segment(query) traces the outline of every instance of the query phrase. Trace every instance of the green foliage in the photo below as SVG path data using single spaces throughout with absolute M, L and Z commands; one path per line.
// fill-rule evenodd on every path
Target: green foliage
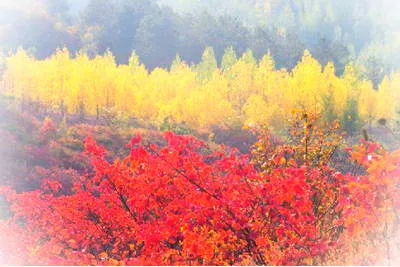
M 336 120 L 337 119 L 337 115 L 335 111 L 334 102 L 334 98 L 332 93 L 329 94 L 323 97 L 324 113 L 324 118 L 326 122 L 332 122 Z
M 362 64 L 363 68 L 363 72 L 366 77 L 367 78 L 372 81 L 373 84 L 375 89 L 378 89 L 379 84 L 383 79 L 385 75 L 384 66 L 383 62 L 378 58 L 374 56 L 368 56 Z
M 136 31 L 134 40 L 135 48 L 141 59 L 148 67 L 153 68 L 161 66 L 165 67 L 169 66 L 179 49 L 179 33 L 178 29 L 181 25 L 181 22 L 170 9 L 166 8 L 163 9 L 155 8 L 152 12 L 147 14 L 142 18 Z
M 160 131 L 163 132 L 173 132 L 179 135 L 187 135 L 192 134 L 192 136 L 195 132 L 196 131 L 192 129 L 184 122 L 178 123 L 173 120 L 172 118 L 168 117 L 169 118 L 165 118 L 160 126 Z
M 223 57 L 222 56 L 221 67 L 222 71 L 226 72 L 230 70 L 233 65 L 238 61 L 237 56 L 235 51 L 233 47 L 231 46 L 225 49 Z
M 351 98 L 347 103 L 347 105 L 343 113 L 342 119 L 341 122 L 343 128 L 349 135 L 353 135 L 356 134 L 359 128 L 361 123 L 360 118 L 358 112 L 358 101 L 353 98 Z
M 107 126 L 114 130 L 116 130 L 122 128 L 127 128 L 129 119 L 126 115 L 119 111 L 114 108 L 105 108 L 101 110 L 101 117 L 104 121 L 106 125 Z
M 196 71 L 198 72 L 198 77 L 202 80 L 207 80 L 211 79 L 212 75 L 214 72 L 218 67 L 213 48 L 211 47 L 207 47 L 203 53 L 201 61 L 196 67 Z
M 252 50 L 248 49 L 242 56 L 241 59 L 246 63 L 252 66 L 255 66 L 257 64 L 257 60 L 254 56 Z

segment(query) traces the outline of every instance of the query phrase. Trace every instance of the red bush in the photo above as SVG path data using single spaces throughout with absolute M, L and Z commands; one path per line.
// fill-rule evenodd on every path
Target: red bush
M 39 190 L 17 194 L 7 187 L 2 189 L 13 215 L 0 225 L 6 235 L 1 248 L 5 264 L 68 265 L 108 264 L 149 265 L 223 265 L 230 264 L 263 265 L 322 264 L 330 261 L 334 263 L 338 255 L 345 254 L 356 238 L 361 238 L 363 233 L 379 233 L 382 225 L 390 223 L 397 211 L 394 207 L 399 204 L 398 195 L 400 152 L 392 154 L 374 154 L 367 166 L 369 174 L 365 176 L 344 175 L 329 168 L 294 167 L 278 168 L 267 174 L 257 172 L 247 155 L 240 155 L 237 151 L 223 148 L 217 151 L 210 151 L 204 143 L 193 137 L 165 133 L 167 145 L 162 147 L 152 144 L 142 144 L 139 135 L 131 140 L 129 156 L 109 162 L 106 158 L 106 150 L 89 137 L 85 143 L 86 152 L 90 155 L 93 172 L 82 176 L 74 182 L 72 194 L 63 194 L 63 184 L 47 178 Z M 347 264 L 356 264 L 361 262 L 349 256 Z M 364 149 L 360 148 L 354 157 L 363 158 Z M 376 152 L 369 146 L 368 153 Z

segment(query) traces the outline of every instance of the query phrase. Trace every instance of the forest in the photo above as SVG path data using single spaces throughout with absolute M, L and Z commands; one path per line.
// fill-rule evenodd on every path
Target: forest
M 84 0 L 28 0 L 14 1 L 4 0 L 0 7 L 0 265 L 127 265 L 131 266 L 216 265 L 284 266 L 289 265 L 400 265 L 400 78 L 400 19 L 395 19 L 400 3 L 392 0 L 263 0 Z
M 397 52 L 400 48 L 399 34 L 400 20 L 397 15 L 400 5 L 398 1 L 390 0 L 375 1 L 371 0 L 224 0 L 217 1 L 213 0 L 82 0 L 25 0 L 13 1 L 3 0 L 0 11 L 0 49 L 6 54 L 11 50 L 15 52 L 20 46 L 29 51 L 36 57 L 45 58 L 55 53 L 56 49 L 66 47 L 74 54 L 82 49 L 91 56 L 104 53 L 108 49 L 115 55 L 117 63 L 127 63 L 134 49 L 144 64 L 151 69 L 158 67 L 168 67 L 178 53 L 188 63 L 198 63 L 205 48 L 210 47 L 214 48 L 216 59 L 220 61 L 226 48 L 232 46 L 239 55 L 250 49 L 259 61 L 269 50 L 279 68 L 292 69 L 302 57 L 304 50 L 309 50 L 323 66 L 330 61 L 334 62 L 338 74 L 342 74 L 345 65 L 352 62 L 360 66 L 360 72 L 371 80 L 376 85 L 383 79 L 384 75 L 399 70 L 400 59 Z

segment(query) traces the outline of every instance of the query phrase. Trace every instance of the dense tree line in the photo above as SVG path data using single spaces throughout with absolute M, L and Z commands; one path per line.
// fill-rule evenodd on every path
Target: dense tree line
M 231 46 L 241 55 L 247 48 L 253 51 L 256 58 L 260 59 L 268 50 L 273 57 L 277 66 L 292 69 L 301 58 L 304 50 L 308 49 L 318 61 L 325 65 L 329 60 L 335 63 L 337 73 L 342 73 L 346 64 L 355 61 L 360 64 L 362 72 L 377 85 L 382 79 L 384 75 L 397 69 L 399 60 L 391 53 L 400 45 L 393 42 L 396 23 L 382 16 L 382 12 L 389 10 L 391 1 L 386 0 L 378 5 L 370 0 L 350 1 L 314 0 L 292 1 L 287 0 L 273 1 L 247 1 L 237 0 L 227 3 L 227 1 L 129 0 L 90 0 L 80 12 L 68 12 L 75 9 L 77 2 L 65 0 L 39 0 L 32 6 L 26 5 L 18 9 L 14 7 L 1 8 L 0 31 L 1 49 L 7 52 L 21 46 L 30 50 L 39 59 L 50 55 L 58 48 L 66 46 L 72 52 L 83 50 L 92 56 L 103 53 L 109 49 L 115 56 L 118 63 L 127 63 L 133 50 L 137 52 L 144 64 L 150 69 L 169 66 L 178 52 L 185 61 L 195 63 L 199 62 L 204 49 L 209 46 L 213 47 L 217 61 L 221 65 L 224 49 Z
M 398 87 L 400 76 L 398 72 L 386 77 L 375 91 L 371 81 L 363 78 L 351 63 L 347 65 L 343 75 L 335 75 L 335 66 L 331 62 L 322 66 L 306 49 L 301 59 L 291 71 L 277 68 L 270 54 L 265 55 L 258 61 L 250 49 L 238 55 L 232 47 L 225 49 L 219 68 L 213 47 L 206 47 L 199 63 L 190 65 L 177 55 L 169 68 L 156 68 L 150 71 L 142 64 L 136 54 L 132 53 L 128 64 L 117 64 L 111 51 L 91 59 L 85 52 L 72 55 L 67 49 L 61 50 L 45 60 L 38 60 L 21 50 L 5 59 L 7 65 L 0 83 L 1 93 L 17 99 L 23 107 L 35 103 L 39 104 L 58 113 L 80 114 L 82 118 L 88 115 L 99 117 L 111 110 L 117 111 L 129 117 L 134 117 L 144 122 L 152 122 L 159 125 L 169 119 L 179 123 L 183 123 L 194 129 L 209 129 L 215 126 L 233 127 L 237 125 L 256 125 L 266 123 L 269 127 L 279 131 L 285 128 L 284 122 L 294 110 L 311 110 L 322 115 L 327 122 L 331 123 L 338 119 L 348 133 L 352 134 L 359 130 L 362 125 L 369 124 L 383 118 L 392 124 L 397 120 L 400 98 Z

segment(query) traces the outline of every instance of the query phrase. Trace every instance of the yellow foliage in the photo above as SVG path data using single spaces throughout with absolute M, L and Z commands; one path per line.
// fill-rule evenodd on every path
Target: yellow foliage
M 203 128 L 224 124 L 239 119 L 242 124 L 254 124 L 267 123 L 278 131 L 293 109 L 305 109 L 322 114 L 328 110 L 334 113 L 334 118 L 341 118 L 349 99 L 355 99 L 358 104 L 358 112 L 362 120 L 385 118 L 389 119 L 394 116 L 400 97 L 400 73 L 384 79 L 378 91 L 374 90 L 371 83 L 357 76 L 355 69 L 352 65 L 346 67 L 344 74 L 340 77 L 336 76 L 333 62 L 323 67 L 306 50 L 301 60 L 293 70 L 277 69 L 271 55 L 265 55 L 259 63 L 255 64 L 249 51 L 226 70 L 216 69 L 208 79 L 200 79 L 202 69 L 187 64 L 178 57 L 170 69 L 156 68 L 150 72 L 141 64 L 137 55 L 133 53 L 128 65 L 117 65 L 113 56 L 110 52 L 90 58 L 83 52 L 72 56 L 67 49 L 61 49 L 47 59 L 37 60 L 27 54 L 24 50 L 19 50 L 6 58 L 6 69 L 1 82 L 3 94 L 13 96 L 22 101 L 39 101 L 44 105 L 55 110 L 63 108 L 68 113 L 91 115 L 97 115 L 103 111 L 112 108 L 128 116 L 133 116 L 141 120 L 159 123 L 168 117 L 179 123 L 184 122 L 190 127 Z

